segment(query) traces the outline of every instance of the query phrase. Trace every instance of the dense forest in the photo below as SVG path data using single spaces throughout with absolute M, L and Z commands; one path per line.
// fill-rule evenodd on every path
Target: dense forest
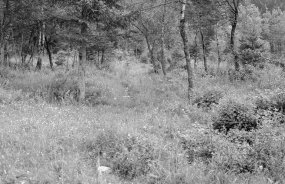
M 285 2 L 281 0 L 0 0 L 0 184 L 50 184 L 54 183 L 97 184 L 225 184 L 277 184 L 285 183 L 285 44 Z

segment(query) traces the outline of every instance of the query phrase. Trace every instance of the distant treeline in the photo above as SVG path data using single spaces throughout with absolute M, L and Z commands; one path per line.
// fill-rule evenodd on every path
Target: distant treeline
M 283 12 L 285 9 L 285 1 L 283 0 L 251 0 L 251 2 L 257 6 L 263 14 L 266 10 L 272 11 L 274 9 L 279 7 Z

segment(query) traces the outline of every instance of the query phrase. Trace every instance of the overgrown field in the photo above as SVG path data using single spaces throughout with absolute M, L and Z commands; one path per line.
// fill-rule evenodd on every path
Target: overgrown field
M 261 184 L 285 181 L 285 131 L 284 122 L 285 92 L 284 74 L 280 68 L 268 65 L 262 70 L 254 70 L 248 78 L 229 78 L 223 75 L 213 76 L 196 73 L 194 95 L 191 104 L 187 103 L 186 71 L 176 68 L 165 77 L 150 73 L 147 65 L 135 63 L 115 62 L 109 69 L 99 70 L 89 66 L 86 75 L 87 94 L 85 102 L 80 104 L 76 101 L 78 93 L 76 71 L 64 71 L 64 68 L 58 68 L 53 72 L 48 69 L 38 72 L 0 70 L 0 173 L 1 183 L 31 183 L 35 184 L 68 183 L 80 184 L 109 183 L 116 184 L 120 183 L 200 184 L 233 184 L 252 183 Z M 112 168 L 112 173 L 99 174 L 97 169 L 100 165 Z

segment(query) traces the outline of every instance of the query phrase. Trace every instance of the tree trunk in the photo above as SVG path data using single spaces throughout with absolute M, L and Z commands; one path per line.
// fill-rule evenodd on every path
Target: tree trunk
M 197 59 L 198 55 L 197 48 L 198 47 L 197 40 L 198 30 L 196 30 L 195 37 L 195 44 L 194 59 L 194 70 L 198 69 L 197 68 Z
M 45 24 L 44 22 L 40 22 L 40 30 L 39 35 L 38 56 L 36 67 L 36 70 L 41 70 L 42 66 L 42 62 L 44 54 L 44 45 L 45 33 L 44 35 L 45 28 Z M 43 15 L 43 9 L 41 10 L 42 12 Z
M 234 19 L 232 23 L 232 27 L 231 32 L 230 41 L 231 51 L 234 58 L 235 70 L 235 71 L 239 71 L 240 67 L 240 64 L 239 63 L 237 54 L 235 50 L 235 33 L 237 25 L 238 12 L 237 8 L 234 13 Z
M 220 51 L 219 46 L 218 31 L 218 27 L 216 30 L 216 36 L 215 34 L 216 39 L 217 51 L 218 58 L 217 73 L 219 73 L 221 60 Z
M 49 47 L 49 43 L 46 36 L 45 37 L 45 44 L 47 52 L 49 59 L 50 66 L 52 71 L 53 71 L 53 67 L 52 54 Z
M 153 47 L 151 48 L 149 41 L 147 36 L 145 36 L 147 45 L 151 59 L 151 64 L 152 64 L 154 69 L 154 73 L 158 73 L 158 69 L 155 59 L 153 50 L 154 48 Z
M 25 62 L 23 58 L 23 48 L 24 36 L 25 35 L 21 34 L 21 42 L 20 46 L 19 55 L 20 60 L 22 60 L 22 63 Z M 19 64 L 20 66 L 20 63 Z
M 84 101 L 85 97 L 86 90 L 85 81 L 85 74 L 86 56 L 86 44 L 84 40 L 79 50 L 79 56 L 78 73 L 78 78 L 79 96 L 79 100 L 80 102 Z M 81 22 L 81 34 L 83 35 L 87 33 L 87 25 L 84 21 L 82 24 Z
M 166 75 L 166 70 L 165 57 L 164 53 L 165 41 L 164 37 L 165 35 L 164 36 L 165 32 L 164 34 L 165 30 L 165 21 L 166 5 L 166 0 L 165 0 L 163 8 L 163 23 L 161 35 L 161 62 L 162 70 L 165 77 Z
M 201 40 L 202 44 L 203 58 L 204 63 L 204 67 L 206 74 L 208 71 L 207 60 L 206 55 L 206 51 L 204 37 L 202 30 L 200 29 Z
M 186 25 L 185 14 L 186 4 L 186 0 L 182 0 L 181 11 L 181 16 L 179 30 L 180 28 L 180 33 L 183 43 L 184 47 L 184 51 L 186 62 L 188 78 L 188 98 L 191 104 L 192 93 L 193 85 L 193 71 L 191 65 L 191 60 L 189 52 L 188 40 L 186 32 Z
M 6 20 L 7 15 L 9 11 L 9 4 L 10 6 L 9 0 L 6 0 L 4 4 L 5 4 L 5 9 L 3 6 L 2 12 L 1 29 L 1 35 L 0 39 L 1 38 L 0 42 L 1 46 L 0 45 L 1 56 L 0 56 L 2 68 L 3 67 L 5 66 L 5 47 L 6 43 L 5 36 L 7 28 L 6 26 L 5 28 L 5 23 L 7 23 Z
M 101 66 L 104 62 L 104 60 L 105 52 L 106 51 L 102 50 L 101 61 Z
M 4 54 L 5 51 L 4 46 L 5 48 L 4 41 L 2 40 L 0 51 L 1 51 L 1 63 L 2 67 L 4 67 L 5 53 Z
M 43 35 L 41 31 L 40 30 L 39 36 L 40 34 L 39 39 L 38 52 L 38 56 L 36 66 L 36 71 L 39 70 L 41 70 L 42 66 L 42 55 L 43 51 L 42 38 Z
M 97 56 L 97 63 L 98 61 L 97 65 L 99 69 L 101 69 L 101 65 L 100 56 L 100 51 L 98 51 Z
M 69 63 L 71 55 L 71 51 L 68 47 L 68 52 L 66 64 L 66 72 L 69 71 Z

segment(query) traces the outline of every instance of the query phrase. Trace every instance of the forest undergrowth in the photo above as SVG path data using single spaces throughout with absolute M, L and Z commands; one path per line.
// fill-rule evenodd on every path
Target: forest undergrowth
M 264 183 L 284 182 L 285 164 L 285 136 L 284 132 L 285 111 L 284 74 L 279 67 L 269 66 L 262 70 L 255 70 L 247 80 L 228 78 L 222 75 L 205 75 L 197 69 L 192 102 L 187 101 L 186 71 L 182 69 L 174 69 L 165 77 L 150 72 L 147 65 L 135 63 L 130 65 L 122 62 L 101 70 L 89 66 L 86 72 L 86 100 L 79 104 L 76 71 L 65 71 L 65 68 L 58 68 L 53 72 L 45 68 L 40 72 L 1 69 L 0 106 L 0 177 L 2 183 L 83 183 L 128 183 L 211 184 L 215 183 L 219 184 Z M 99 174 L 97 168 L 102 165 L 112 168 L 112 172 L 108 174 Z

